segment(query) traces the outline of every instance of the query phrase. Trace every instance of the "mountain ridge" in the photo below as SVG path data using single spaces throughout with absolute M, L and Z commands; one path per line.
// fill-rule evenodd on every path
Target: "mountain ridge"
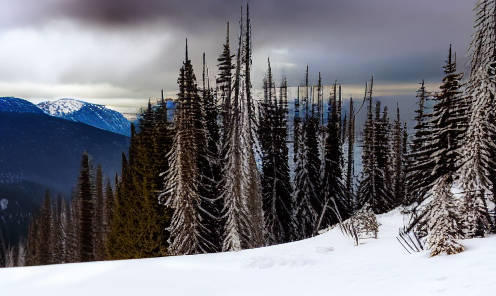
M 107 108 L 103 105 L 95 104 L 73 99 L 65 98 L 54 101 L 48 101 L 40 103 L 37 105 L 45 114 L 56 117 L 77 122 L 81 122 L 92 126 L 130 137 L 130 127 L 131 123 L 119 112 Z

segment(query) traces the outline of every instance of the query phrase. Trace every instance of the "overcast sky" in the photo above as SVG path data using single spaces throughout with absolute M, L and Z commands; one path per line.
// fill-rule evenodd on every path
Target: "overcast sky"
M 168 97 L 177 93 L 177 79 L 184 57 L 184 44 L 187 37 L 196 76 L 201 77 L 202 52 L 206 53 L 212 79 L 217 72 L 216 59 L 221 54 L 226 35 L 226 23 L 231 22 L 231 50 L 235 52 L 240 8 L 247 1 L 217 0 L 0 0 L 0 96 L 14 96 L 37 102 L 67 97 L 105 104 L 118 109 L 145 105 L 149 97 L 159 97 L 162 88 Z M 286 76 L 290 85 L 296 86 L 304 81 L 305 67 L 309 66 L 311 83 L 316 84 L 319 70 L 325 84 L 342 83 L 344 96 L 362 97 L 364 83 L 373 75 L 377 95 L 414 95 L 421 79 L 425 79 L 430 90 L 435 90 L 443 76 L 442 68 L 450 43 L 458 54 L 459 70 L 463 71 L 475 19 L 473 8 L 478 0 L 249 0 L 253 37 L 253 86 L 260 87 L 270 57 L 276 78 Z

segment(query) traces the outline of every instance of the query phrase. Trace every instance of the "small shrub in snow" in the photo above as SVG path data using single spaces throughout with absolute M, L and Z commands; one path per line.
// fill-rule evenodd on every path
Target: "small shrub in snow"
M 358 245 L 360 238 L 370 237 L 371 236 L 377 239 L 377 234 L 379 230 L 379 224 L 375 215 L 371 209 L 366 205 L 362 209 L 357 212 L 350 218 L 342 223 L 341 224 L 341 229 L 344 234 L 353 238 L 355 245 Z

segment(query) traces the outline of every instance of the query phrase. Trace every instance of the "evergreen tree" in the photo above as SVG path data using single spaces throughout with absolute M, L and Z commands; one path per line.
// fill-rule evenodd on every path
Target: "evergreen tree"
M 391 159 L 393 163 L 392 167 L 393 181 L 393 192 L 394 200 L 395 204 L 404 204 L 405 200 L 405 179 L 404 168 L 406 140 L 407 135 L 403 135 L 406 131 L 406 126 L 404 130 L 401 125 L 399 106 L 397 106 L 397 117 L 394 123 L 392 134 L 392 155 Z
M 39 251 L 40 241 L 38 236 L 39 230 L 39 217 L 33 217 L 29 223 L 27 240 L 26 253 L 26 266 L 32 266 L 39 265 Z
M 321 166 L 318 149 L 317 134 L 319 123 L 318 117 L 310 116 L 303 124 L 301 129 L 299 146 L 300 152 L 298 153 L 295 171 L 295 188 L 293 194 L 293 208 L 292 219 L 294 240 L 304 239 L 314 235 L 318 221 L 318 216 L 322 210 L 322 202 L 320 198 L 320 190 L 319 185 L 321 184 L 320 175 L 320 166 Z
M 392 194 L 389 167 L 389 148 L 387 108 L 385 108 L 382 119 L 380 116 L 380 102 L 376 102 L 375 119 L 372 114 L 372 92 L 373 82 L 371 82 L 370 87 L 366 93 L 366 98 L 369 102 L 367 117 L 365 124 L 364 131 L 362 159 L 363 170 L 357 194 L 357 198 L 359 207 L 368 206 L 376 214 L 384 213 L 394 208 L 394 203 Z
M 67 249 L 66 262 L 69 263 L 81 262 L 81 234 L 80 236 L 81 230 L 80 226 L 81 224 L 81 200 L 77 198 L 77 193 L 74 189 L 71 194 L 71 201 L 68 212 L 68 219 L 67 232 Z
M 222 207 L 222 202 L 219 196 L 219 184 L 221 177 L 220 152 L 219 150 L 220 136 L 220 132 L 218 124 L 218 113 L 217 99 L 213 91 L 210 86 L 208 75 L 208 69 L 205 62 L 205 54 L 203 54 L 203 70 L 202 79 L 203 83 L 202 92 L 202 100 L 200 104 L 201 113 L 198 113 L 199 147 L 199 158 L 198 163 L 201 165 L 200 170 L 200 193 L 202 198 L 199 211 L 202 222 L 202 249 L 207 252 L 217 252 L 221 250 L 221 244 L 222 226 L 219 219 L 221 215 Z
M 94 242 L 95 244 L 94 235 L 94 186 L 92 181 L 90 156 L 85 150 L 82 156 L 78 187 L 78 197 L 81 201 L 80 232 L 81 254 L 81 258 L 82 262 L 89 262 L 94 260 Z
M 431 192 L 432 200 L 428 205 L 426 210 L 427 212 L 424 219 L 419 225 L 424 226 L 417 229 L 421 232 L 423 231 L 427 233 L 426 242 L 431 251 L 430 256 L 435 256 L 444 253 L 448 255 L 455 254 L 463 251 L 464 247 L 454 240 L 461 237 L 460 228 L 460 214 L 456 203 L 451 192 L 452 179 L 450 175 L 445 176 L 437 179 L 432 188 Z
M 341 147 L 341 125 L 339 113 L 341 109 L 338 105 L 342 104 L 337 101 L 336 84 L 334 87 L 334 93 L 331 99 L 331 111 L 329 115 L 328 122 L 325 131 L 325 137 L 323 159 L 323 178 L 321 188 L 323 189 L 322 193 L 323 197 L 323 204 L 317 229 L 323 226 L 329 226 L 340 222 L 348 217 L 351 212 L 350 198 L 342 178 L 343 174 L 342 171 L 343 157 Z
M 105 247 L 105 256 L 108 257 L 108 240 L 110 231 L 112 228 L 113 215 L 114 211 L 115 197 L 110 181 L 111 180 L 107 180 L 105 192 L 105 199 L 104 216 L 103 227 Z M 116 176 L 116 181 L 115 185 L 117 186 L 118 179 Z
M 260 121 L 260 139 L 262 155 L 262 174 L 261 181 L 264 218 L 264 225 L 266 236 L 265 240 L 267 245 L 271 245 L 290 241 L 291 209 L 291 191 L 288 161 L 288 149 L 286 141 L 287 135 L 286 116 L 288 112 L 287 107 L 287 87 L 285 79 L 280 89 L 280 97 L 278 103 L 269 60 L 268 67 L 268 73 L 266 81 L 264 85 L 266 96 L 262 105 L 262 115 Z
M 432 200 L 428 200 L 416 207 L 415 212 L 416 217 L 410 224 L 409 228 L 426 229 L 421 235 L 429 235 L 435 231 L 440 231 L 431 219 L 435 219 L 436 212 L 432 212 L 432 207 L 444 207 L 449 208 L 456 205 L 452 201 L 447 201 L 453 197 L 445 192 L 450 190 L 459 162 L 460 141 L 464 134 L 463 128 L 465 119 L 463 114 L 465 106 L 460 98 L 459 84 L 460 74 L 456 74 L 456 62 L 452 56 L 451 46 L 444 68 L 446 75 L 441 86 L 442 92 L 434 98 L 435 102 L 429 124 L 429 134 L 425 136 L 420 149 L 425 160 L 416 164 L 417 169 L 421 168 L 426 171 L 420 173 L 425 179 L 419 183 L 431 188 L 426 197 L 432 196 Z M 460 231 L 460 212 L 454 211 L 444 218 L 450 220 L 456 219 L 456 223 L 457 229 L 445 230 L 444 235 L 448 235 L 445 231 Z M 430 247 L 434 255 L 436 247 L 430 242 Z
M 55 208 L 52 212 L 52 234 L 51 240 L 52 258 L 51 260 L 53 264 L 66 263 L 67 251 L 67 205 L 64 198 L 60 194 L 56 201 Z
M 224 179 L 222 183 L 221 197 L 224 201 L 224 215 L 226 219 L 225 233 L 222 250 L 227 251 L 263 246 L 263 236 L 262 232 L 263 226 L 262 203 L 259 172 L 256 165 L 254 148 L 258 145 L 254 131 L 257 127 L 254 123 L 254 106 L 251 95 L 250 69 L 251 65 L 251 29 L 248 14 L 245 34 L 242 17 L 240 23 L 239 43 L 236 58 L 236 71 L 234 79 L 234 94 L 231 105 L 230 127 L 224 143 L 225 158 L 223 169 Z
M 105 259 L 105 252 L 104 221 L 104 203 L 103 180 L 103 174 L 101 164 L 97 165 L 96 176 L 95 199 L 94 222 L 94 246 L 95 260 L 100 261 Z
M 494 203 L 494 198 L 496 183 L 496 162 L 496 147 L 495 143 L 496 135 L 495 117 L 496 111 L 495 105 L 496 85 L 496 38 L 495 34 L 496 26 L 496 3 L 492 0 L 480 0 L 475 9 L 477 14 L 476 29 L 471 46 L 472 61 L 470 75 L 466 84 L 465 97 L 470 103 L 468 126 L 465 139 L 461 148 L 463 160 L 460 170 L 460 184 L 462 188 L 463 226 L 464 233 L 466 237 L 482 236 L 489 230 L 490 220 L 486 200 L 486 194 Z
M 264 243 L 263 236 L 263 225 L 262 194 L 260 184 L 260 177 L 255 158 L 255 152 L 259 146 L 257 135 L 257 122 L 255 116 L 255 106 L 252 94 L 251 76 L 252 56 L 251 23 L 249 13 L 249 5 L 247 2 L 246 23 L 245 28 L 240 30 L 243 34 L 239 35 L 244 37 L 241 59 L 243 64 L 241 77 L 244 83 L 240 85 L 241 89 L 240 97 L 243 108 L 242 114 L 241 135 L 244 143 L 242 146 L 243 150 L 243 164 L 245 168 L 245 187 L 242 192 L 245 196 L 249 212 L 250 222 L 249 234 L 250 238 L 249 244 L 249 248 L 261 247 Z
M 200 136 L 204 131 L 201 126 L 201 104 L 191 62 L 188 58 L 188 53 L 186 44 L 186 58 L 180 71 L 178 101 L 178 106 L 175 121 L 176 126 L 173 147 L 168 156 L 169 160 L 169 170 L 165 179 L 164 191 L 161 196 L 165 205 L 174 209 L 170 227 L 170 240 L 169 253 L 174 255 L 185 254 L 195 254 L 208 251 L 202 248 L 203 244 L 202 239 L 208 239 L 201 236 L 205 226 L 201 224 L 201 218 L 199 211 L 202 198 L 200 191 L 200 170 L 209 164 L 199 163 L 199 146 L 206 146 L 206 139 Z
M 456 74 L 456 62 L 452 56 L 451 46 L 450 48 L 448 58 L 444 67 L 446 76 L 443 79 L 443 83 L 441 86 L 442 93 L 434 97 L 435 104 L 432 115 L 428 124 L 428 134 L 424 137 L 420 138 L 422 145 L 421 152 L 413 155 L 417 155 L 423 160 L 419 169 L 424 170 L 423 178 L 426 178 L 421 183 L 424 187 L 423 191 L 432 186 L 437 179 L 448 174 L 454 174 L 457 168 L 459 140 L 463 135 L 463 129 L 461 128 L 464 119 L 462 115 L 464 106 L 460 104 L 459 91 L 460 86 L 459 82 L 460 74 Z
M 229 23 L 227 23 L 227 31 L 226 42 L 223 46 L 223 51 L 217 60 L 219 64 L 218 65 L 219 73 L 216 80 L 217 88 L 217 97 L 221 103 L 221 113 L 223 126 L 223 132 L 222 139 L 226 138 L 226 132 L 228 128 L 229 118 L 230 113 L 231 115 L 231 104 L 232 82 L 232 70 L 236 68 L 233 64 L 232 59 L 235 55 L 231 55 L 229 37 Z
M 347 146 L 347 158 L 346 181 L 346 188 L 350 198 L 354 196 L 354 187 L 353 183 L 354 175 L 354 156 L 355 134 L 355 112 L 353 104 L 353 100 L 354 99 L 350 98 L 350 105 L 349 118 L 347 130 L 347 137 L 348 141 Z M 356 210 L 356 204 L 354 200 L 353 200 L 351 205 L 353 212 Z
M 53 236 L 52 234 L 53 232 L 53 220 L 52 201 L 50 193 L 47 188 L 42 208 L 41 213 L 39 233 L 39 243 L 40 253 L 39 264 L 42 265 L 52 264 L 53 254 L 52 256 L 53 246 L 52 240 Z
M 430 117 L 431 119 L 431 114 L 426 109 L 426 104 L 429 97 L 425 87 L 424 81 L 422 79 L 421 87 L 417 92 L 418 103 L 419 107 L 416 111 L 416 117 L 415 115 L 416 124 L 414 128 L 415 132 L 413 138 L 410 152 L 407 158 L 408 165 L 407 174 L 407 190 L 408 194 L 406 203 L 411 204 L 415 202 L 419 203 L 422 202 L 430 188 L 431 178 L 429 175 L 433 168 L 431 156 L 433 152 L 434 147 L 429 144 L 432 131 Z
M 163 217 L 160 212 L 156 193 L 157 189 L 156 181 L 160 162 L 153 161 L 156 155 L 157 145 L 154 122 L 156 117 L 150 103 L 148 109 L 143 112 L 140 122 L 140 130 L 138 134 L 133 123 L 131 127 L 131 141 L 129 151 L 129 164 L 123 154 L 122 179 L 117 186 L 117 194 L 114 198 L 111 227 L 106 246 L 109 258 L 114 259 L 146 258 L 165 255 L 165 245 Z

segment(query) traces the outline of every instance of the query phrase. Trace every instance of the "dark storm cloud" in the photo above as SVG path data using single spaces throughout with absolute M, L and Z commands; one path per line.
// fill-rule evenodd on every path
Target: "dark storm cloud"
M 322 72 L 324 83 L 329 84 L 336 79 L 344 83 L 362 83 L 373 75 L 379 80 L 395 83 L 408 82 L 417 82 L 422 79 L 437 81 L 442 77 L 442 67 L 449 45 L 453 44 L 461 62 L 470 42 L 474 17 L 472 10 L 477 0 L 249 0 L 252 21 L 255 77 L 254 85 L 259 85 L 269 56 L 279 75 L 286 74 L 291 85 L 302 83 L 306 65 L 310 67 L 312 81 L 316 81 L 318 72 Z M 155 38 L 155 34 L 162 32 L 171 33 L 172 42 L 162 44 L 167 55 L 159 55 L 133 70 L 134 75 L 124 75 L 109 82 L 121 86 L 143 87 L 147 89 L 168 88 L 174 90 L 179 68 L 184 55 L 184 39 L 188 38 L 190 46 L 190 55 L 198 73 L 202 53 L 206 52 L 208 62 L 212 68 L 216 66 L 216 58 L 221 53 L 225 35 L 225 25 L 228 20 L 231 24 L 231 49 L 235 49 L 240 7 L 246 4 L 246 0 L 88 0 L 0 0 L 0 29 L 19 26 L 35 26 L 59 19 L 68 19 L 99 30 L 114 30 L 124 35 L 130 30 L 142 30 L 146 38 Z M 85 81 L 96 83 L 101 74 L 101 80 L 110 75 L 111 64 L 107 73 L 93 73 L 94 69 L 84 70 L 84 63 L 78 61 L 60 77 L 63 83 L 79 83 L 83 74 L 87 76 Z

